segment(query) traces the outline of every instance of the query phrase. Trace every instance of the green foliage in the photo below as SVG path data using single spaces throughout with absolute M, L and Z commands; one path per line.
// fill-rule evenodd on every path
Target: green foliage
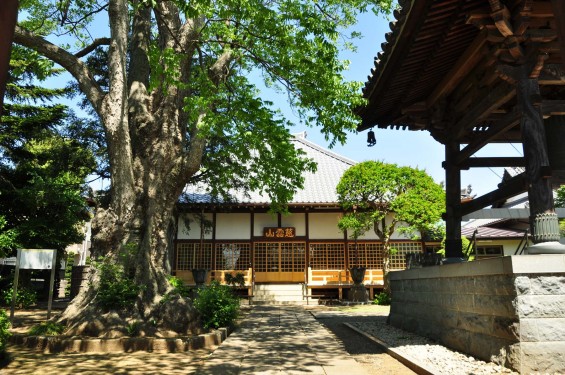
M 229 286 L 221 285 L 218 281 L 213 280 L 210 285 L 198 290 L 198 295 L 194 302 L 194 306 L 201 316 L 202 321 L 204 328 L 213 328 L 226 327 L 232 324 L 238 316 L 239 312 L 240 304 L 239 298 L 233 294 L 232 290 Z
M 4 230 L 6 223 L 6 219 L 0 215 L 0 258 L 6 256 L 7 251 L 16 247 L 17 245 L 16 239 L 18 236 L 18 232 L 14 229 Z
M 65 328 L 65 326 L 59 323 L 50 321 L 46 321 L 32 327 L 29 332 L 29 335 L 40 336 L 54 336 L 62 334 Z
M 135 254 L 133 246 L 126 245 L 120 254 L 120 258 L 116 261 L 115 259 L 107 258 L 97 261 L 94 265 L 99 273 L 100 278 L 98 292 L 96 298 L 100 305 L 107 310 L 123 310 L 128 309 L 134 306 L 143 288 L 141 285 L 137 285 L 134 279 L 133 267 L 134 265 Z
M 376 228 L 376 232 L 383 238 L 387 235 L 391 235 L 394 230 L 401 227 L 414 231 L 421 231 L 431 227 L 438 222 L 445 207 L 445 195 L 440 185 L 434 182 L 432 178 L 423 171 L 407 167 L 400 167 L 394 164 L 387 164 L 376 161 L 366 161 L 351 167 L 343 175 L 337 187 L 338 199 L 344 209 L 351 210 L 355 207 L 356 211 L 347 215 L 356 217 L 363 224 L 358 227 L 367 228 L 376 223 L 378 224 L 390 214 L 394 214 L 389 223 L 386 227 Z M 340 223 L 340 228 L 347 229 L 344 225 Z
M 422 235 L 426 240 L 427 241 L 437 241 L 439 242 L 444 240 L 445 236 L 445 225 L 443 222 L 439 222 L 433 225 L 432 225 L 423 231 Z
M 230 273 L 225 274 L 225 282 L 229 285 L 233 287 L 237 286 L 242 287 L 245 285 L 244 274 L 240 272 L 237 272 L 234 276 Z
M 191 290 L 186 286 L 182 280 L 175 276 L 168 276 L 168 280 L 170 284 L 173 288 L 173 290 L 166 293 L 163 297 L 160 302 L 165 303 L 169 302 L 174 295 L 179 295 L 185 298 L 191 296 Z
M 5 310 L 1 309 L 0 310 L 0 358 L 4 355 L 9 337 L 11 336 L 9 329 L 11 325 L 8 315 Z
M 126 331 L 127 335 L 133 337 L 138 336 L 140 332 L 141 324 L 139 321 L 135 321 L 131 323 L 129 323 L 126 327 Z
M 561 237 L 565 237 L 565 220 L 563 219 L 562 218 L 559 222 L 560 234 Z
M 36 304 L 37 300 L 37 293 L 33 290 L 27 287 L 22 286 L 18 286 L 18 290 L 17 290 L 15 307 L 18 308 L 24 308 L 24 309 Z M 11 305 L 13 296 L 13 287 L 11 287 L 2 291 L 2 299 L 6 305 Z
M 558 188 L 556 192 L 555 205 L 555 207 L 565 208 L 565 185 L 563 185 Z
M 474 260 L 474 250 L 472 246 L 470 246 L 471 242 L 465 236 L 461 236 L 462 246 L 462 252 L 468 261 L 470 261 Z M 437 251 L 437 253 L 443 255 L 441 256 L 445 257 L 445 239 L 444 237 L 441 244 L 442 248 L 441 249 Z
M 61 70 L 54 69 L 52 62 L 39 56 L 36 52 L 15 45 L 12 56 L 7 98 L 0 124 L 0 208 L 5 217 L 4 232 L 12 243 L 11 250 L 18 246 L 29 248 L 52 248 L 63 249 L 68 245 L 83 240 L 79 224 L 89 218 L 84 197 L 87 188 L 84 183 L 85 177 L 93 171 L 95 164 L 94 158 L 83 140 L 69 138 L 65 129 L 78 121 L 66 106 L 49 103 L 63 96 L 66 90 L 43 88 L 37 85 L 37 81 L 58 74 Z M 4 242 L 0 237 L 0 249 Z
M 135 147 L 151 150 L 152 136 L 158 132 L 138 133 L 162 127 L 165 120 L 175 123 L 174 134 L 181 135 L 176 143 L 197 157 L 199 153 L 190 147 L 195 137 L 204 138 L 206 144 L 199 173 L 177 182 L 181 187 L 192 181 L 207 181 L 212 195 L 219 198 L 227 198 L 230 188 L 237 187 L 245 191 L 258 190 L 269 195 L 276 210 L 283 211 L 296 190 L 303 185 L 303 171 L 314 171 L 315 165 L 293 146 L 288 130 L 289 124 L 260 91 L 264 86 L 286 95 L 290 105 L 301 121 L 308 126 L 318 126 L 332 144 L 345 142 L 347 134 L 355 131 L 359 119 L 352 109 L 364 104 L 364 100 L 359 93 L 363 83 L 346 81 L 344 77 L 349 62 L 340 60 L 339 51 L 353 49 L 352 42 L 362 36 L 352 29 L 360 12 L 390 13 L 394 4 L 391 0 L 351 0 L 306 2 L 294 0 L 285 2 L 243 1 L 171 1 L 165 24 L 185 22 L 184 27 L 166 28 L 156 26 L 154 17 L 143 18 L 152 12 L 161 13 L 159 1 L 143 0 L 121 10 L 123 19 L 131 17 L 130 24 L 147 23 L 145 30 L 125 35 L 115 32 L 110 38 L 130 38 L 123 44 L 140 45 L 133 38 L 143 32 L 144 49 L 131 48 L 126 68 L 128 77 L 137 77 L 149 91 L 128 99 L 141 113 L 145 110 L 156 115 L 154 123 L 137 124 L 135 116 L 130 119 L 130 132 Z M 77 2 L 27 2 L 20 8 L 28 16 L 18 22 L 21 27 L 46 37 L 51 41 L 72 44 L 69 38 L 74 37 L 78 49 L 90 43 L 88 30 L 95 14 L 103 20 L 109 10 L 89 0 Z M 110 86 L 119 84 L 109 79 L 110 54 L 107 49 L 99 48 L 90 54 L 87 63 L 91 75 L 83 77 L 82 90 L 89 79 L 98 86 L 87 92 L 100 124 L 106 125 L 102 107 L 93 101 L 92 93 L 100 86 L 100 95 L 106 94 Z M 167 112 L 148 105 L 149 101 L 140 98 L 172 92 L 179 93 L 173 104 L 182 119 L 158 118 L 159 114 Z M 61 63 L 62 53 L 45 53 L 55 61 Z M 64 42 L 50 36 L 67 35 Z M 112 177 L 113 184 L 121 174 L 116 172 Z M 161 101 L 155 100 L 150 105 L 158 105 Z M 27 47 L 39 48 L 31 43 Z
M 376 295 L 373 301 L 373 304 L 376 305 L 390 305 L 391 303 L 391 298 L 390 294 L 385 291 L 382 291 L 382 292 Z
M 74 263 L 74 254 L 67 254 L 65 265 L 64 278 L 66 281 L 65 293 L 65 297 L 70 297 L 71 288 L 72 276 L 72 271 Z

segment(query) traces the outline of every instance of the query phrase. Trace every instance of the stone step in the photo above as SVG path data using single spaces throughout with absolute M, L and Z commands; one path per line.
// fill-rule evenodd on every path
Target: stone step
M 253 291 L 253 304 L 292 304 L 297 305 L 307 304 L 307 300 L 303 296 L 302 284 L 256 284 Z
M 297 291 L 301 293 L 302 291 L 302 285 L 298 284 L 255 284 L 255 290 L 277 291 Z

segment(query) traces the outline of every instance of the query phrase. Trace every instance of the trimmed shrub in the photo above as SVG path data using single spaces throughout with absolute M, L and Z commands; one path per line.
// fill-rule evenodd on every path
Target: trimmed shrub
M 222 285 L 214 279 L 209 286 L 199 289 L 198 294 L 194 302 L 194 306 L 201 316 L 202 322 L 205 329 L 212 328 L 226 327 L 231 325 L 239 315 L 240 302 L 238 297 L 233 294 L 232 289 L 228 286 Z

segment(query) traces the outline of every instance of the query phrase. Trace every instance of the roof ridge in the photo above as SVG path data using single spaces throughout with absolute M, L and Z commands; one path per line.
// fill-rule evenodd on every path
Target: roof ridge
M 299 135 L 293 135 L 294 141 L 299 142 L 315 150 L 324 154 L 340 161 L 347 164 L 354 165 L 358 163 L 358 162 L 348 158 L 329 150 L 314 143 Z

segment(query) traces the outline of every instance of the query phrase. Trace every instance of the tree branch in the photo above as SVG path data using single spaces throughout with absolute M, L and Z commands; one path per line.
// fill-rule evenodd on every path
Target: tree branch
M 75 57 L 80 58 L 88 54 L 93 51 L 98 47 L 102 45 L 109 45 L 110 43 L 110 38 L 96 38 L 93 43 L 88 46 L 80 51 L 74 54 Z
M 66 69 L 77 81 L 81 90 L 86 96 L 92 105 L 96 112 L 100 115 L 101 107 L 105 94 L 97 83 L 84 62 L 72 54 L 40 37 L 16 25 L 14 37 L 14 42 L 21 45 L 32 49 Z

